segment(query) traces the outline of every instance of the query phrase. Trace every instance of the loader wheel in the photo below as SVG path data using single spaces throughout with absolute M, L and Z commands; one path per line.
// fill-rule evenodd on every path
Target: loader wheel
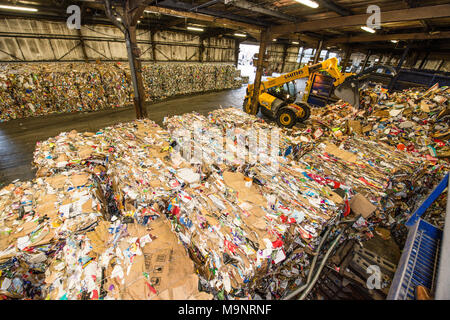
M 298 105 L 302 108 L 303 112 L 302 116 L 297 118 L 298 120 L 296 121 L 301 122 L 306 121 L 310 116 L 311 113 L 310 108 L 307 104 L 302 103 L 302 104 Z
M 292 128 L 295 124 L 297 120 L 297 118 L 295 114 L 292 110 L 286 108 L 282 108 L 277 114 L 276 121 L 279 126 L 287 128 Z

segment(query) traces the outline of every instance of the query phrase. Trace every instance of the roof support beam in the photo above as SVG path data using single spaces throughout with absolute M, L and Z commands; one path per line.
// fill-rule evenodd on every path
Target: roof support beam
M 365 35 L 346 37 L 340 37 L 331 39 L 327 41 L 327 44 L 331 45 L 343 43 L 368 42 L 374 42 L 394 40 L 418 40 L 441 39 L 445 39 L 450 38 L 450 31 L 441 31 L 443 32 L 429 33 L 412 33 L 394 34 L 372 35 Z
M 228 0 L 230 1 L 225 1 L 224 0 L 225 4 L 230 4 L 240 8 L 259 13 L 266 15 L 272 16 L 281 19 L 286 20 L 291 22 L 295 22 L 298 20 L 297 19 L 291 16 L 282 13 L 278 11 L 267 9 L 258 5 L 254 3 L 249 2 L 245 0 Z
M 222 2 L 222 0 L 212 0 L 210 1 L 209 1 L 200 5 L 190 8 L 189 11 L 197 11 L 199 9 L 208 7 L 218 3 Z
M 414 8 L 419 7 L 419 5 L 418 1 L 414 0 L 405 0 L 404 2 L 406 3 L 409 8 Z M 426 32 L 433 29 L 431 25 L 424 19 L 421 19 L 420 21 L 423 26 Z
M 226 18 L 222 18 L 216 17 L 209 15 L 184 11 L 171 9 L 163 7 L 147 6 L 146 10 L 172 16 L 177 16 L 215 23 L 219 25 L 230 29 L 239 30 L 245 29 L 244 30 L 249 32 L 256 32 L 259 34 L 261 27 L 258 26 L 232 20 Z
M 352 11 L 351 11 L 336 4 L 331 0 L 316 0 L 321 6 L 333 11 L 337 13 L 342 16 L 347 16 L 352 15 Z
M 206 9 L 197 9 L 196 12 L 200 14 L 208 15 L 212 17 L 223 18 L 228 19 L 234 22 L 236 21 L 246 23 L 252 25 L 267 27 L 267 24 L 260 21 L 243 16 L 229 13 L 221 11 L 217 11 Z M 195 6 L 188 3 L 175 0 L 163 0 L 156 5 L 159 7 L 163 7 L 171 9 L 182 12 L 183 11 L 188 11 Z
M 323 19 L 297 23 L 293 23 L 271 27 L 271 31 L 275 36 L 287 34 L 295 32 L 311 31 L 322 30 L 328 28 L 335 28 L 357 26 L 365 25 L 367 20 L 371 14 L 350 15 L 352 16 Z M 429 19 L 446 17 L 450 17 L 450 4 L 443 4 L 445 5 L 440 5 L 406 9 L 381 12 L 381 23 L 409 21 L 424 19 Z

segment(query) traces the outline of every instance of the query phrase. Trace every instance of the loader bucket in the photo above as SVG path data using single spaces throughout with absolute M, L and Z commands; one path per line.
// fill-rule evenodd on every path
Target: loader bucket
M 360 97 L 359 94 L 359 89 L 358 82 L 352 81 L 352 79 L 348 78 L 340 85 L 335 88 L 334 93 L 338 98 L 350 104 L 355 108 L 359 108 Z

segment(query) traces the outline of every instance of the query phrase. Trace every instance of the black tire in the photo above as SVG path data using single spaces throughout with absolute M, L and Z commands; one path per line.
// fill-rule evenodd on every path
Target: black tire
M 276 121 L 279 127 L 292 128 L 295 124 L 297 122 L 297 118 L 295 113 L 291 110 L 287 108 L 281 108 L 278 112 L 276 117 Z
M 263 106 L 259 105 L 262 115 L 263 115 L 271 119 L 273 119 L 273 115 L 272 112 Z
M 301 117 L 297 118 L 297 121 L 300 122 L 306 121 L 310 116 L 311 112 L 310 107 L 305 103 L 301 103 L 299 106 L 303 109 L 304 115 Z

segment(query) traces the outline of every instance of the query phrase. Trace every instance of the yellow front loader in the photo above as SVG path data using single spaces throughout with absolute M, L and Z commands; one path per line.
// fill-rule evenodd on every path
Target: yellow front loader
M 306 100 L 294 103 L 297 97 L 295 84 L 295 80 L 302 78 L 308 78 L 314 73 L 320 71 L 325 71 L 336 80 L 333 84 L 335 88 L 339 87 L 347 78 L 354 75 L 353 73 L 341 73 L 337 65 L 338 60 L 334 57 L 317 64 L 306 66 L 275 78 L 270 78 L 266 81 L 262 81 L 257 97 L 256 109 L 253 108 L 252 100 L 254 87 L 253 83 L 248 85 L 243 106 L 244 111 L 250 114 L 257 114 L 259 110 L 265 115 L 275 119 L 278 125 L 283 127 L 290 128 L 298 121 L 302 122 L 309 118 L 310 114 L 310 108 Z M 347 97 L 350 90 L 352 95 L 358 92 L 350 88 L 345 93 Z M 311 87 L 310 83 L 308 83 L 305 98 L 306 98 Z

